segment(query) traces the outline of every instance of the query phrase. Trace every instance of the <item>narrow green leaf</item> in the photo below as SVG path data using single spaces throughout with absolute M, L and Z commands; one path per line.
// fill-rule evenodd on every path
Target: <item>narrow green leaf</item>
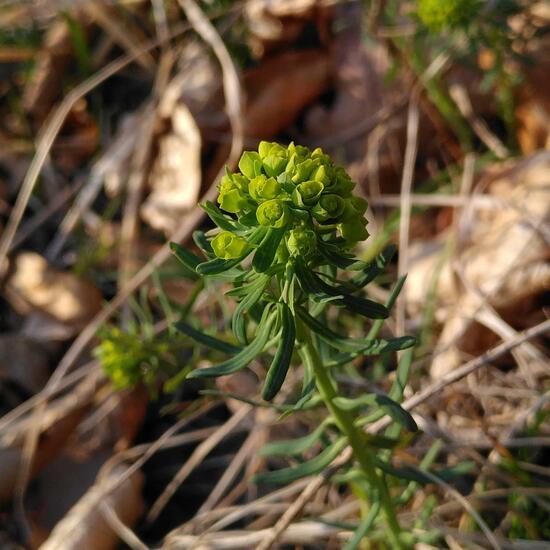
M 260 449 L 259 454 L 261 456 L 283 456 L 287 455 L 294 456 L 298 456 L 313 446 L 321 437 L 331 420 L 325 420 L 313 431 L 309 434 L 305 436 L 289 440 L 284 440 L 272 442 L 267 444 Z
M 396 252 L 396 248 L 394 245 L 390 245 L 376 257 L 373 261 L 369 262 L 363 272 L 352 278 L 351 283 L 358 288 L 362 288 L 371 282 L 384 271 L 387 266 Z
M 211 244 L 208 238 L 204 232 L 200 230 L 197 230 L 193 232 L 192 236 L 195 243 L 203 252 L 206 256 L 211 258 L 215 257 Z
M 401 402 L 403 398 L 404 390 L 408 382 L 410 370 L 412 363 L 413 355 L 414 351 L 413 348 L 409 348 L 402 356 L 399 361 L 396 371 L 396 378 L 393 383 L 389 393 L 390 398 L 397 402 Z
M 237 354 L 230 359 L 218 365 L 210 367 L 197 369 L 190 373 L 189 378 L 195 378 L 223 376 L 243 369 L 256 357 L 261 353 L 269 338 L 275 318 L 270 307 L 266 307 L 259 325 L 256 337 L 251 344 L 244 348 Z
M 294 348 L 296 331 L 294 318 L 290 309 L 286 302 L 277 304 L 282 328 L 277 350 L 267 374 L 262 394 L 263 399 L 269 401 L 273 399 L 279 391 L 286 377 L 290 364 Z
M 285 231 L 284 229 L 278 229 L 270 228 L 255 253 L 252 264 L 256 272 L 265 272 L 272 264 L 276 254 L 279 245 L 284 235 Z
M 263 473 L 253 477 L 253 482 L 258 483 L 287 484 L 302 478 L 318 473 L 328 466 L 340 453 L 346 445 L 346 439 L 342 438 L 323 450 L 319 455 L 312 459 L 302 463 L 295 467 L 287 468 L 271 472 Z
M 334 398 L 334 403 L 339 407 L 345 410 L 354 410 L 368 406 L 378 406 L 397 422 L 411 431 L 417 431 L 418 427 L 409 412 L 404 409 L 397 403 L 386 395 L 376 394 L 367 394 L 354 399 L 340 397 Z
M 176 258 L 184 267 L 193 272 L 196 272 L 196 267 L 204 261 L 198 256 L 180 245 L 174 242 L 170 242 L 170 248 L 172 252 Z
M 385 305 L 389 312 L 392 309 L 397 299 L 406 279 L 406 275 L 399 278 L 391 292 L 389 297 Z M 373 322 L 372 326 L 367 335 L 367 339 L 376 338 L 380 331 L 383 325 L 383 320 L 380 319 Z
M 217 226 L 223 230 L 239 233 L 246 229 L 246 228 L 236 221 L 222 212 L 215 204 L 208 200 L 206 203 L 200 205 L 213 222 Z
M 302 307 L 297 307 L 296 310 L 301 320 L 326 343 L 339 351 L 353 353 L 355 352 L 364 355 L 376 355 L 388 352 L 396 351 L 408 348 L 415 344 L 415 338 L 410 336 L 396 338 L 389 340 L 377 339 L 373 340 L 361 339 L 349 339 L 344 337 L 333 331 L 317 319 L 313 317 Z
M 355 271 L 361 271 L 369 268 L 370 264 L 356 259 L 352 257 L 347 257 L 341 254 L 340 250 L 335 246 L 324 242 L 320 247 L 321 254 L 332 264 L 344 270 Z
M 200 263 L 196 268 L 197 273 L 204 276 L 213 275 L 219 274 L 228 270 L 240 264 L 252 251 L 250 248 L 247 253 L 239 258 L 230 260 L 226 260 L 218 258 L 213 259 L 206 262 Z
M 242 348 L 201 332 L 195 329 L 191 326 L 183 321 L 180 321 L 174 324 L 175 328 L 179 330 L 197 342 L 210 348 L 223 353 L 234 355 L 240 352 Z
M 377 394 L 369 394 L 354 398 L 338 397 L 334 398 L 334 403 L 340 408 L 347 411 L 352 411 L 369 406 L 374 406 L 378 405 Z
M 384 319 L 388 317 L 389 313 L 386 307 L 378 303 L 360 296 L 355 296 L 344 292 L 342 288 L 334 288 L 323 281 L 313 272 L 305 264 L 302 260 L 298 259 L 296 263 L 296 272 L 299 281 L 303 289 L 306 293 L 310 294 L 317 300 L 332 297 L 335 305 L 341 305 L 359 314 L 371 319 Z
M 211 273 L 207 275 L 209 281 L 224 282 L 234 283 L 240 281 L 246 273 L 239 267 L 233 267 L 227 270 L 217 273 Z
M 409 467 L 396 467 L 374 456 L 375 465 L 383 472 L 404 480 L 416 482 L 424 485 L 433 481 L 426 476 L 420 471 Z
M 269 276 L 263 274 L 255 282 L 248 286 L 248 292 L 243 299 L 238 305 L 232 317 L 232 330 L 239 342 L 244 343 L 246 342 L 246 330 L 244 314 L 250 311 L 253 306 L 257 304 L 270 280 Z
M 366 516 L 364 517 L 352 536 L 342 549 L 345 550 L 354 550 L 358 548 L 364 538 L 368 533 L 377 517 L 381 508 L 380 502 L 373 502 Z

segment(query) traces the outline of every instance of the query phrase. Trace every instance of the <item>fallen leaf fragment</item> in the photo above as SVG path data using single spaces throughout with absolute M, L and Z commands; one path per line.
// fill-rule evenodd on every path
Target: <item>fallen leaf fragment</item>
M 444 244 L 430 243 L 411 251 L 411 263 L 407 286 L 408 308 L 413 315 L 421 309 L 434 284 L 436 300 L 443 328 L 436 347 L 436 353 L 431 368 L 432 377 L 439 378 L 459 366 L 465 354 L 479 354 L 495 343 L 495 333 L 502 337 L 510 337 L 510 324 L 525 329 L 525 321 L 537 306 L 536 296 L 550 289 L 550 248 L 548 244 L 548 221 L 550 217 L 550 193 L 549 188 L 550 152 L 540 152 L 520 160 L 501 164 L 488 171 L 478 183 L 478 187 L 488 189 L 487 195 L 494 200 L 493 207 L 476 207 L 475 194 L 472 198 L 472 209 L 465 209 L 459 224 L 460 245 L 453 263 L 443 256 Z M 529 355 L 536 360 L 530 363 L 531 373 L 536 376 L 538 356 L 532 348 Z M 484 309 L 484 300 L 491 311 Z M 498 312 L 506 321 L 499 319 Z
M 25 252 L 18 255 L 14 261 L 12 274 L 9 278 L 6 285 L 7 297 L 14 308 L 22 315 L 28 314 L 34 310 L 38 310 L 49 315 L 58 321 L 72 328 L 74 334 L 88 323 L 100 309 L 102 297 L 98 289 L 89 282 L 70 273 L 57 270 L 50 266 L 44 258 L 38 254 L 31 252 Z
M 330 61 L 326 51 L 319 49 L 301 51 L 285 53 L 267 60 L 258 67 L 247 71 L 244 76 L 244 82 L 247 99 L 245 113 L 245 134 L 252 137 L 269 138 L 274 136 L 294 122 L 302 110 L 316 99 L 329 87 Z

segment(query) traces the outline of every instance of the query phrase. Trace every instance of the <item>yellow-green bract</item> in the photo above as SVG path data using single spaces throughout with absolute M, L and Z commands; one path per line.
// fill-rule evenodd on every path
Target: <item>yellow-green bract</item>
M 257 151 L 245 151 L 238 164 L 238 173 L 227 172 L 220 182 L 218 201 L 221 210 L 232 215 L 240 230 L 222 232 L 212 240 L 213 253 L 220 259 L 236 259 L 249 250 L 257 247 L 260 243 L 246 243 L 248 236 L 247 230 L 260 226 L 280 231 L 276 234 L 269 233 L 264 244 L 264 253 L 268 243 L 272 249 L 266 257 L 279 261 L 290 256 L 296 256 L 302 250 L 305 255 L 311 255 L 318 247 L 320 239 L 333 238 L 342 240 L 341 247 L 347 249 L 368 236 L 364 214 L 367 207 L 366 201 L 353 195 L 354 183 L 343 168 L 334 164 L 329 156 L 319 148 L 312 150 L 292 143 L 286 147 L 277 143 L 261 141 Z M 278 247 L 276 255 L 273 246 Z
M 248 245 L 246 240 L 235 235 L 228 231 L 223 231 L 216 236 L 211 242 L 212 248 L 217 257 L 224 259 L 235 259 L 242 256 Z

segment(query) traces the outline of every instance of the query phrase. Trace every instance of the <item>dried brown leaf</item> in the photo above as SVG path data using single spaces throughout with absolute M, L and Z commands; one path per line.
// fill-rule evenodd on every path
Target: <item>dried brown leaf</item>
M 245 113 L 245 135 L 266 138 L 272 137 L 294 122 L 303 109 L 314 101 L 329 87 L 330 63 L 327 53 L 323 50 L 306 50 L 295 52 L 288 52 L 267 60 L 258 67 L 247 71 L 244 76 L 244 81 L 247 98 Z
M 198 199 L 201 185 L 201 135 L 193 116 L 185 104 L 180 103 L 175 106 L 171 116 L 172 131 L 161 138 L 159 144 L 159 150 L 149 179 L 152 190 L 142 206 L 141 213 L 144 220 L 154 228 L 162 230 L 169 234 L 174 232 L 186 211 L 194 207 Z
M 75 332 L 87 324 L 100 309 L 102 297 L 100 291 L 89 282 L 67 272 L 63 272 L 50 267 L 42 256 L 32 252 L 25 252 L 20 254 L 15 258 L 13 268 L 6 287 L 7 297 L 18 312 L 25 315 L 35 310 L 45 313 L 69 327 Z

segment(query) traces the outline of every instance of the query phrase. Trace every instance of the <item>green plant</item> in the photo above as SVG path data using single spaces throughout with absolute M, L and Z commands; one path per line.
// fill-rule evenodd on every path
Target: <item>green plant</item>
M 93 354 L 99 361 L 104 371 L 117 390 L 134 387 L 142 383 L 155 397 L 162 386 L 166 391 L 171 391 L 178 387 L 190 370 L 189 364 L 193 364 L 193 352 L 189 339 L 169 326 L 168 330 L 157 330 L 153 321 L 153 316 L 147 296 L 147 289 L 143 287 L 139 301 L 131 300 L 133 316 L 126 324 L 125 330 L 113 325 L 103 326 L 98 332 L 99 344 L 93 349 Z M 175 314 L 161 286 L 159 275 L 155 274 L 153 279 L 164 315 L 170 321 Z M 200 281 L 195 286 L 188 303 L 179 312 L 185 317 L 203 287 Z M 182 369 L 183 358 L 187 366 Z M 188 275 L 180 270 L 179 275 Z
M 142 382 L 155 393 L 158 382 L 169 372 L 175 373 L 178 368 L 178 360 L 177 353 L 179 346 L 175 346 L 173 337 L 166 334 L 156 335 L 149 335 L 140 328 L 138 324 L 133 324 L 126 332 L 115 326 L 105 327 L 99 331 L 100 343 L 94 350 L 94 356 L 99 359 L 105 372 L 112 381 L 116 389 L 122 389 L 134 386 Z
M 322 470 L 349 444 L 353 449 L 354 462 L 344 469 L 343 477 L 366 502 L 364 520 L 358 528 L 358 541 L 364 536 L 377 518 L 378 510 L 383 510 L 391 548 L 402 548 L 408 537 L 401 531 L 384 474 L 408 475 L 390 465 L 391 451 L 400 441 L 401 429 L 416 430 L 414 419 L 399 405 L 408 376 L 415 339 L 408 336 L 381 340 L 379 333 L 404 281 L 399 280 L 385 306 L 363 296 L 363 289 L 381 273 L 390 260 L 393 250 L 386 250 L 370 262 L 358 261 L 350 251 L 354 245 L 368 237 L 364 215 L 367 203 L 353 194 L 354 184 L 343 168 L 336 166 L 321 149 L 310 150 L 293 144 L 285 147 L 276 143 L 261 142 L 258 151 L 248 151 L 241 156 L 238 173 L 226 172 L 219 185 L 219 207 L 212 203 L 201 205 L 217 227 L 208 233 L 195 232 L 194 239 L 205 259 L 173 243 L 173 252 L 181 262 L 206 280 L 219 280 L 233 285 L 226 295 L 238 301 L 231 320 L 234 343 L 222 340 L 182 321 L 175 325 L 188 336 L 210 348 L 231 356 L 221 363 L 189 372 L 189 378 L 202 378 L 224 376 L 246 368 L 252 361 L 270 357 L 262 393 L 263 399 L 269 402 L 279 394 L 292 363 L 303 370 L 301 390 L 293 401 L 275 405 L 287 412 L 313 408 L 324 403 L 329 414 L 316 430 L 304 438 L 270 444 L 262 451 L 268 455 L 287 455 L 299 457 L 317 444 L 323 449 L 315 458 L 303 461 L 297 466 L 263 474 L 256 480 L 267 483 L 286 483 Z M 395 382 L 389 394 L 370 393 L 351 398 L 344 396 L 337 377 L 340 368 L 360 357 L 394 352 L 407 349 L 398 368 Z M 335 331 L 334 310 L 373 320 L 366 338 L 351 338 Z M 368 435 L 362 427 L 388 413 L 394 422 L 383 437 Z
M 465 25 L 475 16 L 481 4 L 480 0 L 418 0 L 418 15 L 421 21 L 432 31 L 437 32 L 445 28 L 451 28 Z
M 405 52 L 411 52 L 411 66 L 420 77 L 426 69 L 429 59 L 444 51 L 448 56 L 462 64 L 470 70 L 476 67 L 480 52 L 484 52 L 486 58 L 493 60 L 479 73 L 482 80 L 480 87 L 481 91 L 494 93 L 498 112 L 508 131 L 508 140 L 511 147 L 515 146 L 514 90 L 520 81 L 518 71 L 513 68 L 515 64 L 527 62 L 524 52 L 526 44 L 524 37 L 510 26 L 511 16 L 520 12 L 522 5 L 518 0 L 499 0 L 489 3 L 478 0 L 418 0 L 416 13 L 419 23 L 417 32 L 413 38 L 412 50 L 410 44 L 396 44 Z M 468 127 L 447 93 L 442 77 L 435 77 L 425 83 L 427 94 L 459 138 L 466 150 L 473 148 Z

